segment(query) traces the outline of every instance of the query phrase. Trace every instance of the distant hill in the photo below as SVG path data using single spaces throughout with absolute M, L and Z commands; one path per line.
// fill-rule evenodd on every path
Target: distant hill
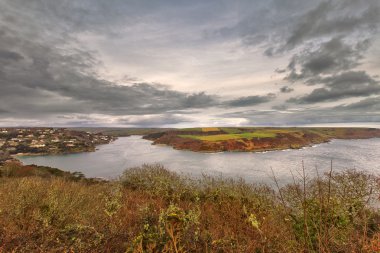
M 297 149 L 315 144 L 327 142 L 333 139 L 365 139 L 369 138 L 380 137 L 380 129 L 368 128 L 300 128 L 296 127 L 286 128 L 256 127 L 238 127 L 236 128 L 228 127 L 192 128 L 163 130 L 160 132 L 153 132 L 144 136 L 145 139 L 152 140 L 154 144 L 164 144 L 180 150 L 189 150 L 199 152 L 211 152 L 232 151 L 237 152 L 241 151 L 246 152 L 264 151 L 290 149 Z

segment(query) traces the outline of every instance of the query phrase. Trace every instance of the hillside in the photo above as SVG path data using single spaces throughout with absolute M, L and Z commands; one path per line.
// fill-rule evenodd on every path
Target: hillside
M 380 137 L 380 129 L 362 128 L 251 128 L 203 128 L 181 129 L 172 130 L 149 134 L 144 136 L 144 138 L 153 141 L 153 144 L 164 144 L 180 150 L 189 150 L 199 152 L 213 152 L 230 151 L 239 152 L 237 151 L 250 152 L 290 149 L 297 149 L 315 144 L 327 142 L 333 139 L 362 139 Z
M 0 171 L 11 171 L 20 173 L 1 173 L 0 178 L 0 252 L 183 252 L 363 252 L 379 252 L 380 229 L 379 224 L 380 218 L 378 210 L 371 205 L 379 196 L 378 178 L 364 173 L 353 171 L 326 174 L 314 179 L 300 179 L 289 185 L 273 189 L 267 186 L 246 184 L 243 180 L 235 180 L 207 177 L 197 179 L 187 178 L 169 171 L 159 165 L 128 169 L 119 180 L 108 182 L 89 181 L 82 178 L 68 176 L 56 170 L 47 168 L 38 168 L 34 174 L 22 174 L 23 168 L 14 164 L 12 169 L 4 167 Z

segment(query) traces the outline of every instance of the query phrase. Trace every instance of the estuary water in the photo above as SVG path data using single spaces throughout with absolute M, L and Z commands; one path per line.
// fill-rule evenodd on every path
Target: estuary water
M 320 173 L 329 171 L 331 160 L 334 171 L 338 171 L 353 168 L 380 174 L 380 138 L 361 140 L 334 140 L 329 143 L 320 144 L 312 147 L 308 147 L 298 150 L 273 151 L 261 153 L 230 152 L 216 153 L 197 153 L 189 151 L 175 150 L 167 146 L 151 145 L 151 141 L 145 140 L 138 136 L 122 137 L 109 144 L 98 146 L 96 152 L 63 155 L 18 157 L 25 164 L 34 164 L 54 167 L 69 171 L 80 171 L 88 177 L 117 178 L 125 169 L 146 164 L 160 163 L 170 170 L 196 177 L 203 174 L 227 177 L 242 178 L 248 182 L 265 183 L 271 182 L 272 169 L 278 179 L 285 183 L 292 180 L 292 174 L 297 175 L 302 168 L 303 163 L 309 176 L 315 176 L 316 167 Z

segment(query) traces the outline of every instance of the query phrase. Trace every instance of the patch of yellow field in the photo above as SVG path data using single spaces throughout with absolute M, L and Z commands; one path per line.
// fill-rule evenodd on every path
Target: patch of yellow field
M 210 135 L 206 136 L 188 135 L 178 135 L 180 136 L 178 137 L 195 139 L 205 141 L 223 141 L 235 139 L 242 139 L 263 138 L 272 138 L 276 137 L 276 133 L 264 132 L 253 132 L 251 133 L 231 134 L 226 134 Z
M 206 128 L 202 128 L 202 132 L 209 132 L 220 131 L 220 129 L 216 127 L 208 127 Z

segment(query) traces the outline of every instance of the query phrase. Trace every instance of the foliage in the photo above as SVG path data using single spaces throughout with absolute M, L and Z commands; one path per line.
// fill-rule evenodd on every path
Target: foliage
M 22 165 L 18 162 L 10 162 L 0 167 L 0 177 L 27 177 L 32 176 L 45 177 L 63 177 L 68 178 L 72 180 L 84 180 L 88 182 L 93 181 L 92 179 L 86 179 L 83 174 L 84 173 L 78 172 L 69 172 L 63 171 L 59 169 L 45 166 L 29 165 Z
M 380 216 L 375 204 L 379 195 L 379 183 L 377 178 L 369 174 L 352 170 L 337 173 L 331 172 L 309 180 L 304 170 L 300 172 L 300 179 L 295 176 L 294 182 L 283 187 L 274 179 L 277 189 L 262 185 L 247 184 L 242 180 L 236 180 L 206 176 L 197 179 L 184 177 L 169 171 L 159 165 L 145 165 L 138 168 L 127 169 L 119 180 L 106 182 L 92 182 L 59 176 L 42 177 L 35 175 L 0 178 L 0 252 L 378 252 L 379 247 L 380 229 L 379 224 Z

